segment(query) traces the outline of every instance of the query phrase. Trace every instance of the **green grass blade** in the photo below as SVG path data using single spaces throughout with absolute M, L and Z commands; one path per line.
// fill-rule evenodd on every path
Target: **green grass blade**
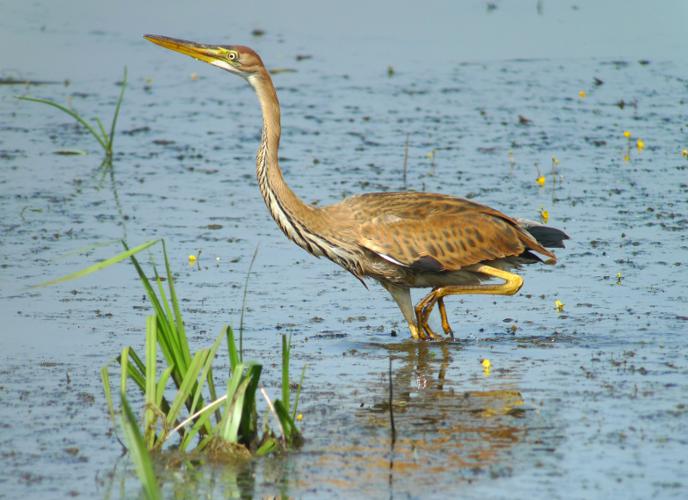
M 98 117 L 97 118 L 96 116 L 95 121 L 98 126 L 103 138 L 107 146 L 108 143 L 108 136 L 103 125 L 101 121 Z M 107 154 L 107 150 L 106 148 L 106 152 Z
M 239 355 L 237 351 L 235 339 L 233 330 L 231 326 L 227 326 L 225 330 L 226 330 L 227 345 L 230 367 L 230 375 L 234 372 L 235 368 L 241 363 Z
M 196 420 L 191 428 L 185 433 L 181 443 L 180 444 L 180 451 L 185 451 L 188 446 L 198 433 L 202 427 L 210 425 L 210 419 L 213 411 L 219 407 L 224 403 L 225 399 L 219 398 L 202 409 L 202 413 L 198 415 Z
M 190 361 L 190 355 L 186 356 L 189 350 L 188 345 L 185 346 L 179 336 L 179 332 L 162 284 L 162 280 L 159 276 L 156 269 L 154 267 L 155 281 L 157 285 L 159 296 L 159 303 L 164 307 L 164 316 L 159 318 L 164 327 L 164 332 L 163 336 L 165 344 L 169 346 L 169 350 L 175 365 L 179 366 L 179 371 L 182 375 L 186 370 Z
M 127 376 L 132 379 L 143 393 L 145 393 L 145 365 L 132 347 L 128 347 L 127 366 Z M 122 370 L 124 370 L 124 365 L 122 365 Z M 129 362 L 133 360 L 133 364 Z
M 229 379 L 228 377 L 225 407 L 222 419 L 218 427 L 219 433 L 221 437 L 225 437 L 228 433 L 229 421 L 230 418 L 235 394 L 243 378 L 244 364 L 239 363 L 233 370 Z
M 306 365 L 304 365 L 301 372 L 300 381 L 298 386 L 292 411 L 292 420 L 296 419 L 298 407 L 300 399 L 301 391 L 305 377 Z
M 151 458 L 139 429 L 136 418 L 129 405 L 125 397 L 121 400 L 122 406 L 122 425 L 128 448 L 138 476 L 142 484 L 147 499 L 152 500 L 162 499 L 162 495 L 156 478 Z
M 104 150 L 107 151 L 107 145 L 99 135 L 95 128 L 76 112 L 54 101 L 46 99 L 36 98 L 25 96 L 18 96 L 17 98 L 21 100 L 45 104 L 59 109 L 73 118 L 88 130 L 99 143 Z
M 289 443 L 293 442 L 300 434 L 286 407 L 281 400 L 276 400 L 274 403 L 275 410 L 282 426 L 285 440 Z
M 145 375 L 145 399 L 144 422 L 144 440 L 148 449 L 152 448 L 155 440 L 155 421 L 156 417 L 155 408 L 156 399 L 157 359 L 157 322 L 155 314 L 147 317 L 146 328 L 146 352 Z
M 274 438 L 271 437 L 261 444 L 261 445 L 256 451 L 256 456 L 260 457 L 264 456 L 274 451 L 278 448 L 278 441 Z
M 282 401 L 285 406 L 288 414 L 289 413 L 290 401 L 290 389 L 289 372 L 290 350 L 290 343 L 291 339 L 287 340 L 287 336 L 282 333 L 282 379 L 281 383 L 282 395 Z
M 127 382 L 129 363 L 129 347 L 122 348 L 122 351 L 119 360 L 121 368 L 120 385 L 120 394 L 121 398 L 124 398 L 126 393 Z
M 217 399 L 216 390 L 214 379 L 213 371 L 211 366 L 208 371 L 207 374 L 207 378 L 206 378 L 208 386 L 210 396 L 210 400 L 214 400 Z
M 216 354 L 222 340 L 222 336 L 218 336 L 209 350 L 201 371 L 200 380 L 203 381 L 208 379 L 208 374 L 210 370 Z M 204 384 L 202 382 L 197 384 L 194 393 L 192 402 L 189 408 L 189 413 L 196 413 L 198 402 L 202 402 L 201 396 L 202 390 Z
M 187 401 L 197 381 L 199 373 L 208 353 L 207 349 L 196 353 L 184 377 L 167 415 L 167 425 L 171 426 L 178 416 L 183 406 Z
M 156 390 L 156 397 L 155 404 L 157 407 L 161 407 L 161 405 L 164 400 L 164 394 L 168 380 L 175 366 L 168 366 L 162 373 L 160 378 L 157 383 Z
M 251 376 L 246 376 L 236 390 L 233 398 L 229 407 L 230 414 L 223 432 L 223 438 L 233 443 L 238 443 L 239 429 L 243 413 L 246 392 L 251 380 Z
M 168 286 L 170 294 L 170 301 L 174 310 L 178 335 L 187 364 L 190 362 L 190 350 L 188 346 L 188 341 L 185 332 L 184 324 L 179 303 L 174 285 L 174 277 L 170 268 L 168 254 L 167 254 L 165 241 L 163 240 L 162 242 L 165 265 L 168 281 Z
M 115 414 L 113 401 L 112 397 L 111 386 L 108 367 L 109 363 L 102 367 L 100 371 L 103 388 L 108 408 L 108 411 L 114 424 L 115 421 Z
M 144 250 L 150 247 L 160 240 L 151 240 L 132 249 L 129 249 L 115 256 L 100 262 L 81 270 L 56 279 L 44 282 L 37 285 L 33 285 L 33 287 L 45 287 L 61 283 L 83 277 L 111 266 L 121 261 L 131 257 L 135 254 Z
M 127 68 L 125 65 L 124 70 L 123 79 L 121 85 L 120 93 L 117 101 L 111 125 L 110 132 L 108 139 L 108 149 L 110 155 L 112 152 L 112 147 L 114 140 L 116 126 L 119 114 L 125 91 L 127 84 Z
M 161 304 L 164 308 L 165 314 L 165 320 L 170 324 L 172 332 L 177 329 L 175 321 L 175 317 L 169 305 L 169 302 L 165 293 L 163 285 L 163 279 L 159 275 L 156 267 L 154 265 L 154 281 L 157 286 L 158 291 L 159 295 L 159 299 Z
M 248 443 L 252 441 L 257 432 L 256 394 L 262 370 L 262 366 L 258 364 L 253 364 L 248 367 L 246 376 L 251 380 L 247 387 L 242 409 L 241 422 L 239 433 L 243 442 Z
M 247 298 L 248 289 L 248 285 L 252 269 L 255 262 L 258 251 L 258 245 L 256 247 L 249 265 L 245 280 L 244 287 L 240 317 L 239 334 L 239 354 L 242 361 L 243 361 L 243 345 L 244 317 Z
M 173 379 L 178 388 L 181 383 L 183 376 L 185 364 L 175 350 L 174 345 L 171 345 L 171 339 L 175 337 L 174 330 L 167 320 L 164 309 L 153 289 L 148 278 L 145 274 L 140 264 L 133 254 L 130 258 L 134 266 L 136 271 L 150 301 L 158 320 L 159 332 L 158 340 L 165 359 L 170 366 L 174 365 L 175 367 L 172 373 Z M 127 248 L 127 244 L 123 242 L 124 247 Z
M 206 436 L 202 438 L 198 444 L 195 449 L 195 451 L 203 451 L 207 445 L 211 440 L 214 437 L 211 435 L 206 435 Z

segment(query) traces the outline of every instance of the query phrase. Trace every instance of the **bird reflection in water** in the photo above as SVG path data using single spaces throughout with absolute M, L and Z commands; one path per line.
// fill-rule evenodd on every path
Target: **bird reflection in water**
M 331 448 L 318 462 L 323 470 L 338 470 L 337 477 L 322 478 L 337 488 L 345 487 L 362 490 L 378 488 L 383 481 L 414 492 L 424 485 L 432 487 L 442 483 L 442 474 L 447 474 L 446 480 L 471 482 L 484 473 L 493 477 L 510 473 L 515 449 L 524 438 L 528 428 L 529 415 L 520 391 L 506 384 L 497 389 L 494 382 L 481 382 L 482 372 L 478 366 L 475 379 L 465 380 L 472 388 L 487 385 L 491 388 L 461 391 L 459 381 L 447 378 L 456 346 L 451 344 L 404 343 L 386 346 L 393 364 L 392 379 L 393 392 L 392 405 L 396 434 L 393 441 L 390 426 L 390 404 L 387 369 L 369 388 L 374 403 L 360 409 L 357 416 L 361 426 L 355 433 L 358 439 Z M 450 373 L 456 378 L 457 371 L 453 368 Z

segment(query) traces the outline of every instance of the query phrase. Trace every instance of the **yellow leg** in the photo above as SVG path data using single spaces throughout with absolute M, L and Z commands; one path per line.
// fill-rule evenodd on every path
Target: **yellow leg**
M 415 307 L 420 338 L 423 338 L 423 331 L 431 338 L 441 338 L 428 326 L 428 318 L 436 303 L 439 304 L 440 311 L 444 331 L 450 334 L 451 328 L 446 317 L 446 310 L 442 299 L 446 296 L 458 294 L 479 294 L 502 295 L 512 295 L 518 292 L 523 284 L 523 279 L 518 275 L 486 265 L 477 265 L 465 269 L 467 270 L 503 279 L 504 283 L 498 284 L 451 286 L 436 288 L 423 298 Z
M 437 303 L 441 317 L 442 327 L 446 335 L 450 336 L 452 339 L 454 336 L 453 331 L 448 321 L 446 309 L 443 298 L 441 297 L 437 299 Z
M 434 332 L 429 325 L 428 320 L 430 313 L 433 309 L 436 298 L 434 295 L 437 289 L 435 289 L 423 298 L 419 302 L 415 307 L 418 329 L 421 339 L 441 339 L 442 336 Z

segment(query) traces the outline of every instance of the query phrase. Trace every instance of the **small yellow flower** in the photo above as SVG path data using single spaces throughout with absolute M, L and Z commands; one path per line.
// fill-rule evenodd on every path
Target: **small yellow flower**
M 586 96 L 587 95 L 585 91 L 584 90 L 580 90 L 578 93 L 579 98 L 584 99 Z
M 638 151 L 640 151 L 644 150 L 646 146 L 644 141 L 641 139 L 637 139 L 636 144 Z
M 304 414 L 301 413 L 297 414 L 296 419 L 299 423 L 300 422 L 303 420 L 303 415 Z
M 619 285 L 621 285 L 622 284 L 623 276 L 621 272 L 618 272 L 616 275 L 617 280 L 616 284 Z
M 631 158 L 630 159 L 630 154 L 628 153 L 626 153 L 623 158 L 624 162 L 630 162 Z
M 549 213 L 547 209 L 541 208 L 539 213 L 541 221 L 546 224 L 548 223 L 549 217 Z
M 188 260 L 189 264 L 193 265 L 197 260 L 197 257 L 194 255 L 192 254 L 188 256 Z
M 625 138 L 630 139 L 632 134 L 631 133 L 629 130 L 625 130 L 623 133 L 624 137 L 627 137 Z
M 681 153 L 684 158 L 688 158 L 688 148 L 683 148 L 685 149 L 682 149 Z
M 558 299 L 557 298 L 554 303 L 555 308 L 557 311 L 558 312 L 562 312 L 565 304 Z
M 540 175 L 540 176 L 536 178 L 536 182 L 540 187 L 544 186 L 546 181 L 546 177 L 542 175 Z
M 484 376 L 488 377 L 490 375 L 491 371 L 491 363 L 489 359 L 485 358 L 481 362 L 483 369 Z

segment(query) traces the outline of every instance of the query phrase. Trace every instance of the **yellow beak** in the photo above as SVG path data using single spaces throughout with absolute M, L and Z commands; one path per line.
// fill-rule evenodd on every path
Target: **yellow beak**
M 221 57 L 222 53 L 221 48 L 204 45 L 194 42 L 157 35 L 145 34 L 144 38 L 154 43 L 167 49 L 187 55 L 204 62 L 209 63 L 216 61 Z

